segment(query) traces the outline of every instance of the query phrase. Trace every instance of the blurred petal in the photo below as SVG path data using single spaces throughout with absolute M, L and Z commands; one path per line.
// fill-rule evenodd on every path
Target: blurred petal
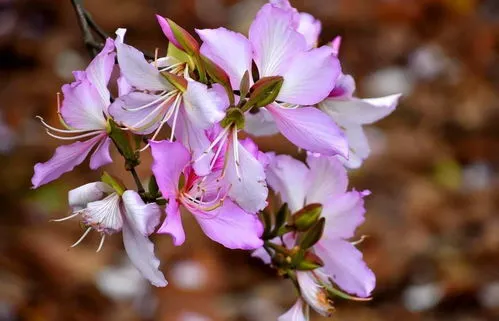
M 262 260 L 264 264 L 270 264 L 271 262 L 271 258 L 269 254 L 267 253 L 263 247 L 260 247 L 253 251 L 251 254 L 252 257 L 258 258 Z
M 278 96 L 277 100 L 289 103 L 303 105 L 313 105 L 319 103 L 327 97 L 334 88 L 336 80 L 340 74 L 341 68 L 338 59 L 333 55 L 332 48 L 324 46 L 319 48 L 311 50 L 307 52 L 297 53 L 293 59 L 288 69 L 282 74 L 284 81 Z
M 85 208 L 89 202 L 97 201 L 104 198 L 106 194 L 114 193 L 114 189 L 107 184 L 102 182 L 92 182 L 94 183 L 89 183 L 69 191 L 68 196 L 68 202 L 73 211 L 77 211 Z
M 333 98 L 337 98 L 350 99 L 355 91 L 356 87 L 355 81 L 352 76 L 343 74 L 340 74 L 340 75 L 336 81 L 334 89 L 333 89 L 329 95 L 329 97 Z M 327 102 L 327 98 L 326 101 L 324 102 Z
M 109 151 L 109 147 L 111 142 L 110 138 L 106 136 L 106 137 L 102 139 L 102 140 L 93 153 L 90 159 L 90 161 L 89 165 L 92 170 L 95 170 L 104 165 L 109 164 L 113 162 Z
M 281 133 L 289 140 L 297 146 L 306 150 L 328 156 L 339 154 L 348 158 L 348 145 L 343 133 L 329 116 L 317 109 L 312 107 L 302 107 L 294 109 L 282 108 L 276 105 L 269 105 L 268 109 L 272 115 Z
M 306 49 L 306 42 L 304 37 L 293 27 L 293 12 L 276 7 L 270 4 L 266 4 L 261 8 L 251 26 L 249 32 L 249 39 L 253 47 L 254 55 L 254 59 L 259 71 L 261 77 L 281 75 L 285 72 L 289 64 L 297 54 L 303 53 Z
M 363 223 L 364 219 L 365 210 L 363 197 L 367 194 L 355 191 L 353 191 L 334 197 L 330 197 L 330 199 L 323 203 L 323 207 L 322 216 L 326 218 L 325 229 L 324 233 L 327 237 L 332 239 L 339 238 L 348 239 L 353 237 L 356 229 L 359 226 Z
M 308 321 L 309 319 L 308 314 L 304 309 L 304 307 L 305 303 L 303 302 L 301 298 L 299 298 L 293 306 L 285 313 L 278 318 L 277 321 Z
M 322 269 L 335 283 L 345 291 L 351 294 L 361 297 L 369 297 L 375 286 L 375 275 L 367 266 L 363 259 L 362 253 L 353 245 L 347 241 L 339 239 L 325 238 L 313 247 L 316 253 L 323 260 L 325 265 Z
M 179 204 L 175 198 L 170 198 L 166 210 L 166 218 L 156 233 L 163 234 L 168 234 L 172 236 L 174 245 L 179 246 L 183 244 L 185 240 L 185 234 L 182 223 L 180 210 L 179 209 Z
M 263 231 L 263 227 L 257 215 L 250 214 L 244 211 L 229 199 L 225 199 L 221 207 L 209 212 L 199 212 L 193 213 L 205 234 L 214 241 L 219 243 L 228 248 L 233 249 L 240 249 L 249 250 L 258 248 L 262 246 L 263 242 L 260 238 Z
M 110 94 L 107 86 L 113 70 L 116 56 L 114 42 L 112 39 L 108 38 L 106 41 L 105 45 L 101 51 L 92 61 L 86 69 L 86 73 L 89 81 L 94 85 L 102 99 L 103 105 L 108 105 L 110 102 Z
M 244 131 L 252 135 L 257 136 L 266 136 L 273 135 L 279 133 L 279 130 L 276 125 L 269 111 L 265 108 L 260 108 L 257 113 L 253 114 L 254 113 L 245 113 L 245 126 Z
M 307 203 L 317 203 L 324 204 L 331 199 L 331 197 L 345 193 L 348 185 L 348 178 L 346 170 L 340 161 L 333 157 L 317 157 L 309 154 L 307 158 L 307 163 L 310 169 L 304 182 L 307 182 L 305 188 L 307 192 L 306 195 Z
M 101 134 L 84 142 L 78 142 L 68 145 L 64 145 L 57 148 L 52 158 L 44 163 L 37 163 L 34 168 L 34 175 L 32 179 L 33 188 L 37 188 L 58 178 L 63 174 L 72 171 L 75 167 L 83 162 L 91 150 L 103 137 Z
M 367 138 L 361 125 L 351 124 L 342 124 L 348 141 L 350 152 L 348 161 L 342 158 L 341 160 L 347 167 L 352 168 L 356 168 L 360 167 L 363 161 L 368 157 L 370 153 L 370 149 Z
M 307 176 L 309 170 L 305 164 L 287 155 L 270 155 L 270 163 L 266 171 L 268 184 L 276 193 L 280 194 L 282 201 L 288 204 L 289 209 L 294 212 L 302 208 L 305 204 L 305 199 Z
M 177 198 L 179 180 L 183 170 L 187 166 L 191 159 L 190 154 L 186 148 L 180 142 L 171 142 L 164 140 L 166 141 L 150 142 L 152 155 L 153 159 L 152 170 L 156 178 L 160 190 L 164 198 Z
M 299 24 L 297 30 L 300 33 L 304 36 L 307 44 L 307 49 L 310 49 L 316 47 L 318 42 L 320 33 L 322 28 L 320 21 L 311 15 L 307 13 L 299 13 Z
M 336 56 L 340 55 L 339 54 L 340 49 L 342 40 L 342 37 L 340 36 L 338 36 L 334 38 L 330 45 L 333 49 L 333 54 Z
M 308 271 L 297 271 L 296 274 L 297 280 L 299 285 L 302 298 L 317 312 L 323 316 L 331 316 L 333 309 L 332 305 L 328 299 L 327 301 L 326 293 L 325 289 L 319 283 L 317 278 L 314 274 L 314 272 Z
M 147 236 L 148 232 L 151 230 L 151 226 L 158 223 L 160 212 L 157 204 L 145 204 L 137 193 L 133 191 L 126 191 L 123 195 L 123 200 L 125 208 L 125 221 L 123 227 L 123 240 L 125 249 L 132 263 L 140 272 L 140 273 L 154 285 L 160 287 L 166 286 L 167 282 L 163 274 L 159 269 L 160 262 L 154 254 L 154 245 Z
M 251 71 L 252 55 L 252 50 L 251 45 L 247 38 L 241 34 L 229 30 L 225 28 L 220 28 L 216 29 L 195 29 L 203 42 L 201 49 L 201 53 L 210 59 L 225 71 L 229 76 L 233 90 L 239 90 L 241 80 L 246 71 Z

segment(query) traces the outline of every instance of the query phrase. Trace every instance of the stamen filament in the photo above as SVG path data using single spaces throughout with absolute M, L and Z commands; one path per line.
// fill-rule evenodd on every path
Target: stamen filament
M 59 129 L 50 125 L 44 121 L 44 119 L 40 116 L 36 116 L 37 120 L 38 118 L 42 124 L 45 128 L 55 132 L 68 134 L 75 133 L 82 133 L 90 131 L 90 130 L 87 129 L 83 130 L 73 130 L 71 129 L 67 130 Z
M 79 240 L 74 243 L 74 244 L 70 246 L 72 248 L 76 246 L 82 242 L 89 233 L 91 231 L 92 227 L 89 227 L 80 238 Z
M 96 251 L 96 253 L 100 252 L 104 244 L 105 239 L 106 235 L 104 234 L 103 233 L 98 247 Z
M 81 135 L 70 137 L 65 137 L 56 135 L 52 133 L 48 130 L 46 130 L 46 133 L 50 136 L 57 139 L 64 140 L 71 140 L 84 138 L 93 136 L 97 135 L 102 134 L 102 131 L 96 131 L 88 133 Z
M 68 216 L 58 219 L 53 219 L 49 221 L 51 222 L 62 222 L 73 218 L 80 214 L 80 211 L 79 211 L 77 212 L 76 212 Z

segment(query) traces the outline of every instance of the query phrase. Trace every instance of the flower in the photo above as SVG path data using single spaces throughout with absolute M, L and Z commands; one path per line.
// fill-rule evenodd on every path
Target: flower
M 327 291 L 322 284 L 322 281 L 318 275 L 320 275 L 320 272 L 312 271 L 296 271 L 296 277 L 299 285 L 301 296 L 315 311 L 324 316 L 329 317 L 331 316 L 334 309 L 333 305 L 328 296 Z
M 72 171 L 74 167 L 80 164 L 85 160 L 92 149 L 95 149 L 90 159 L 90 168 L 95 169 L 112 162 L 109 152 L 110 139 L 107 134 L 107 110 L 110 103 L 110 94 L 107 87 L 114 65 L 115 54 L 114 49 L 114 43 L 112 39 L 107 39 L 106 44 L 100 53 L 94 58 L 85 71 L 74 71 L 75 82 L 63 86 L 62 91 L 64 95 L 62 105 L 58 111 L 62 125 L 67 129 L 59 129 L 51 126 L 40 118 L 49 135 L 60 140 L 73 140 L 92 137 L 88 140 L 58 147 L 53 157 L 48 162 L 35 164 L 34 175 L 32 179 L 33 189 L 59 178 L 64 173 Z M 73 136 L 60 136 L 67 135 Z
M 292 212 L 297 211 L 307 204 L 318 203 L 323 205 L 322 216 L 326 219 L 323 236 L 320 241 L 313 246 L 313 251 L 324 261 L 324 266 L 313 271 L 319 271 L 330 277 L 339 287 L 348 292 L 363 298 L 369 296 L 375 285 L 375 276 L 362 259 L 362 253 L 348 240 L 354 236 L 355 229 L 364 221 L 365 208 L 363 199 L 369 192 L 347 191 L 348 179 L 346 171 L 340 161 L 333 157 L 316 157 L 311 155 L 307 157 L 307 166 L 287 155 L 276 155 L 269 153 L 269 165 L 266 172 L 269 186 L 276 192 L 280 194 L 282 201 L 287 203 Z
M 341 131 L 334 122 L 321 111 L 314 107 L 308 107 L 316 104 L 325 99 L 334 87 L 340 71 L 339 63 L 331 47 L 310 48 L 304 36 L 297 29 L 296 12 L 290 9 L 284 9 L 271 3 L 263 6 L 258 13 L 250 28 L 249 39 L 238 33 L 223 28 L 195 30 L 203 41 L 200 51 L 228 73 L 233 89 L 238 90 L 243 76 L 248 70 L 251 76 L 251 66 L 253 60 L 258 68 L 260 78 L 275 76 L 282 76 L 284 80 L 275 101 L 267 106 L 260 109 L 265 117 L 261 131 L 258 125 L 260 117 L 247 112 L 244 116 L 249 119 L 258 118 L 248 121 L 252 124 L 248 128 L 252 134 L 269 134 L 278 130 L 294 144 L 309 151 L 331 156 L 338 154 L 348 157 L 348 147 Z M 269 123 L 269 115 L 275 124 Z
M 118 61 L 124 78 L 136 89 L 125 95 L 118 98 L 110 107 L 110 113 L 117 122 L 138 134 L 148 134 L 155 132 L 149 141 L 154 141 L 165 124 L 169 123 L 172 129 L 170 140 L 175 137 L 187 146 L 194 157 L 199 157 L 207 148 L 210 144 L 205 131 L 221 120 L 225 115 L 222 104 L 223 100 L 219 98 L 215 90 L 209 89 L 205 84 L 195 81 L 189 77 L 189 68 L 187 63 L 180 62 L 170 57 L 156 61 L 152 64 L 148 63 L 142 53 L 133 47 L 123 43 L 125 30 L 120 28 L 117 32 L 118 37 L 116 44 Z M 195 171 L 202 176 L 208 174 L 209 159 L 206 158 L 204 162 L 196 162 Z
M 179 142 L 162 141 L 158 142 L 151 142 L 151 150 L 154 161 L 152 169 L 163 197 L 169 201 L 166 209 L 167 217 L 157 232 L 169 234 L 173 237 L 175 246 L 181 245 L 186 240 L 180 213 L 180 205 L 192 213 L 206 235 L 211 239 L 231 249 L 254 249 L 262 246 L 263 242 L 260 238 L 263 231 L 263 227 L 257 216 L 246 212 L 233 202 L 230 198 L 226 198 L 227 192 L 226 185 L 219 180 L 220 172 L 215 172 L 203 177 L 197 175 L 191 167 L 191 156 L 188 150 Z M 183 173 L 183 181 L 180 180 Z M 179 182 L 183 183 L 179 188 Z
M 327 98 L 318 104 L 319 108 L 330 116 L 343 130 L 347 138 L 350 152 L 348 160 L 339 156 L 346 166 L 353 168 L 358 168 L 369 155 L 370 151 L 369 145 L 363 129 L 363 125 L 371 124 L 391 114 L 395 109 L 402 94 L 396 94 L 378 98 L 360 99 L 353 96 L 355 89 L 355 82 L 352 76 L 341 73 L 335 86 Z M 341 38 L 337 37 L 332 41 L 332 46 L 337 54 L 340 46 Z
M 68 195 L 70 205 L 73 211 L 70 216 L 54 221 L 63 221 L 80 215 L 87 228 L 81 238 L 70 247 L 74 247 L 81 243 L 92 229 L 102 234 L 97 252 L 102 248 L 106 236 L 122 231 L 124 247 L 132 263 L 141 273 L 146 278 L 155 286 L 166 286 L 167 282 L 163 274 L 158 268 L 160 263 L 154 254 L 154 246 L 148 237 L 158 225 L 161 214 L 159 206 L 154 203 L 145 204 L 137 192 L 129 190 L 117 190 L 103 182 L 93 182 L 71 190 Z
M 304 309 L 304 304 L 301 298 L 299 298 L 293 306 L 285 313 L 278 318 L 278 321 L 307 321 L 309 320 L 308 311 L 308 306 Z

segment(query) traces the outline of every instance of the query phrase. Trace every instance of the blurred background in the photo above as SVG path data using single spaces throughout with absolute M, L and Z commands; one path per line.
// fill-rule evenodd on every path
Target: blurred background
M 323 21 L 322 42 L 330 41 L 336 35 L 344 36 L 340 55 L 344 70 L 357 78 L 359 97 L 372 97 L 401 92 L 405 96 L 394 114 L 368 130 L 374 153 L 361 169 L 351 173 L 353 187 L 374 192 L 367 200 L 367 222 L 358 233 L 371 236 L 360 246 L 367 261 L 377 275 L 378 283 L 372 303 L 359 303 L 337 300 L 335 319 L 345 321 L 414 321 L 419 320 L 488 321 L 499 320 L 499 102 L 497 95 L 499 80 L 499 0 L 299 0 L 291 2 L 300 10 L 311 13 Z M 71 71 L 84 68 L 89 61 L 70 2 L 61 0 L 0 0 L 0 252 L 0 320 L 82 320 L 249 321 L 274 320 L 294 303 L 295 295 L 289 283 L 243 251 L 229 251 L 207 239 L 189 216 L 185 216 L 187 243 L 176 249 L 168 237 L 155 237 L 159 257 L 170 285 L 162 289 L 152 288 L 130 265 L 124 253 L 119 235 L 109 238 L 100 254 L 94 253 L 100 237 L 94 233 L 75 249 L 67 250 L 83 231 L 76 221 L 53 223 L 48 220 L 68 215 L 67 191 L 80 185 L 98 179 L 100 173 L 91 173 L 85 164 L 57 181 L 34 191 L 30 189 L 34 163 L 48 160 L 58 143 L 46 135 L 34 116 L 39 115 L 56 125 L 56 95 L 61 85 L 72 80 Z M 263 0 L 86 0 L 85 5 L 102 28 L 112 35 L 117 27 L 128 27 L 127 42 L 152 53 L 157 46 L 164 52 L 167 46 L 153 15 L 158 13 L 171 18 L 188 29 L 224 26 L 245 32 Z M 263 149 L 291 153 L 296 151 L 280 137 L 259 140 Z M 118 175 L 122 172 L 121 160 L 106 169 Z M 147 159 L 140 169 L 144 178 L 147 173 Z M 314 314 L 312 320 L 322 320 Z

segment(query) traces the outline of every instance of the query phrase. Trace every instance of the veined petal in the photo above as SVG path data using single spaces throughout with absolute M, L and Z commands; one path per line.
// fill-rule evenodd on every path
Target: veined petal
M 203 129 L 208 129 L 216 123 L 222 120 L 225 116 L 221 106 L 224 102 L 221 100 L 216 92 L 209 89 L 204 84 L 191 80 L 190 80 L 186 91 L 183 96 L 183 100 L 184 108 L 188 117 L 189 121 L 193 123 L 193 125 Z
M 251 71 L 252 55 L 252 50 L 251 45 L 247 38 L 241 34 L 221 27 L 217 29 L 195 29 L 203 42 L 201 49 L 201 53 L 210 59 L 225 71 L 229 76 L 232 88 L 235 90 L 240 90 L 240 83 L 243 76 L 246 71 Z
M 282 108 L 276 105 L 269 105 L 268 109 L 272 115 L 281 133 L 289 140 L 297 146 L 306 150 L 328 156 L 332 156 L 338 154 L 348 158 L 348 148 L 347 141 L 343 133 L 329 116 L 317 109 L 312 107 L 302 107 L 294 109 Z
M 343 158 L 339 158 L 344 164 L 346 166 L 350 168 L 356 168 L 360 167 L 363 161 L 368 157 L 370 153 L 370 149 L 369 145 L 368 140 L 361 125 L 353 124 L 349 124 L 343 123 L 342 125 L 348 141 L 350 152 L 348 161 Z
M 279 129 L 277 127 L 269 111 L 265 108 L 260 108 L 256 114 L 248 113 L 245 114 L 245 126 L 244 131 L 252 135 L 257 136 L 268 136 L 273 135 L 279 133 Z
M 60 111 L 62 117 L 67 124 L 75 129 L 84 130 L 96 130 L 105 129 L 106 125 L 106 120 L 104 113 L 108 105 L 103 103 L 101 96 L 97 90 L 88 79 L 82 79 L 73 83 L 64 85 L 62 89 L 64 97 Z
M 89 65 L 86 70 L 86 74 L 88 79 L 95 87 L 98 91 L 104 105 L 109 105 L 110 101 L 110 94 L 107 86 L 113 70 L 116 54 L 114 51 L 115 50 L 114 41 L 109 38 L 106 41 L 105 45 L 101 51 L 92 61 Z
M 310 169 L 307 176 L 304 180 L 306 187 L 306 199 L 308 204 L 313 203 L 317 203 L 324 204 L 329 201 L 332 197 L 343 194 L 346 192 L 348 184 L 348 178 L 346 170 L 340 161 L 333 157 L 317 157 L 309 154 L 307 158 L 307 163 Z
M 160 122 L 163 118 L 168 107 L 168 106 L 172 104 L 171 99 L 167 101 L 158 95 L 153 95 L 140 92 L 132 92 L 129 94 L 118 98 L 113 102 L 109 108 L 109 112 L 115 121 L 125 127 L 131 128 L 134 133 L 143 134 L 149 134 L 156 130 Z
M 296 274 L 297 279 L 300 289 L 302 298 L 312 307 L 315 311 L 324 316 L 331 316 L 333 309 L 331 302 L 327 299 L 327 295 L 325 289 L 319 284 L 316 276 L 310 271 L 297 271 Z
M 304 310 L 309 308 L 304 308 L 305 303 L 303 302 L 301 298 L 299 298 L 293 306 L 285 313 L 278 318 L 277 321 L 307 321 L 309 320 L 308 311 Z
M 283 75 L 284 81 L 277 99 L 284 102 L 303 105 L 313 105 L 319 103 L 327 97 L 334 88 L 336 80 L 340 74 L 341 68 L 338 60 L 333 54 L 332 48 L 328 46 L 324 46 L 305 52 L 297 53 L 296 55 Z
M 106 136 L 106 137 L 102 139 L 100 143 L 95 150 L 91 156 L 89 165 L 92 170 L 95 170 L 105 165 L 113 162 L 109 150 L 111 140 L 110 138 Z
M 321 103 L 321 109 L 339 121 L 345 120 L 352 123 L 361 124 L 371 124 L 387 116 L 394 111 L 401 96 L 400 94 L 392 95 L 378 98 L 364 99 L 352 98 L 347 100 L 327 99 Z
M 300 33 L 304 36 L 307 44 L 307 49 L 310 49 L 316 47 L 318 42 L 320 33 L 322 28 L 321 22 L 310 14 L 306 13 L 299 13 L 299 22 L 297 30 Z
M 292 60 L 299 54 L 306 50 L 306 42 L 304 37 L 299 32 L 295 30 L 293 23 L 293 12 L 273 6 L 272 4 L 266 4 L 261 8 L 251 26 L 249 32 L 249 39 L 252 45 L 254 53 L 254 59 L 259 71 L 261 77 L 283 75 Z
M 160 190 L 164 198 L 176 198 L 178 193 L 178 187 L 180 176 L 185 167 L 187 166 L 191 159 L 189 151 L 180 143 L 167 141 L 154 142 L 150 142 L 153 160 L 152 169 L 157 181 Z
M 360 297 L 369 297 L 375 286 L 375 275 L 367 266 L 363 259 L 362 253 L 349 242 L 341 239 L 324 238 L 319 243 L 314 246 L 316 253 L 323 260 L 325 265 L 321 269 L 340 287 L 347 292 Z
M 277 193 L 280 194 L 282 201 L 288 204 L 289 209 L 294 212 L 302 208 L 305 204 L 305 198 L 307 177 L 309 170 L 305 165 L 305 164 L 287 155 L 275 155 L 272 153 L 266 153 L 269 155 L 270 163 L 266 171 L 268 185 Z
M 68 145 L 64 145 L 57 148 L 52 158 L 44 163 L 37 163 L 34 168 L 34 175 L 32 179 L 33 188 L 37 188 L 58 178 L 63 174 L 72 171 L 75 167 L 83 162 L 93 147 L 103 138 L 102 134 L 83 142 L 78 142 Z
M 92 182 L 94 183 L 89 183 L 69 191 L 68 196 L 69 205 L 74 212 L 81 210 L 85 208 L 89 202 L 93 202 L 104 198 L 106 194 L 110 194 L 114 192 L 113 188 L 107 184 L 102 182 Z
M 134 191 L 126 191 L 123 195 L 123 202 L 125 209 L 125 218 L 123 228 L 123 240 L 125 249 L 132 263 L 140 272 L 140 273 L 154 285 L 159 287 L 166 286 L 167 282 L 163 274 L 159 269 L 160 262 L 154 254 L 154 245 L 147 236 L 159 222 L 160 210 L 156 203 L 145 204 L 139 195 Z
M 322 216 L 326 218 L 324 233 L 329 238 L 334 239 L 338 238 L 348 239 L 353 237 L 356 229 L 359 226 L 363 223 L 364 219 L 365 210 L 363 197 L 367 194 L 355 191 L 351 191 L 340 195 L 330 197 L 326 202 L 322 203 L 323 207 Z
M 355 81 L 351 75 L 346 75 L 342 73 L 339 76 L 336 81 L 335 86 L 331 92 L 328 97 L 333 98 L 346 100 L 351 99 L 355 91 L 356 87 Z M 327 97 L 326 103 L 328 99 Z
M 250 213 L 256 213 L 266 207 L 267 203 L 266 200 L 268 193 L 264 168 L 260 162 L 237 140 L 231 140 L 229 146 L 227 153 L 226 166 L 224 181 L 230 186 L 229 193 L 230 198 L 234 201 L 244 210 Z M 236 161 L 233 149 L 237 148 L 238 152 L 239 162 Z
M 117 51 L 117 58 L 123 75 L 130 84 L 138 89 L 143 90 L 161 91 L 166 90 L 172 90 L 173 86 L 166 80 L 152 64 L 149 64 L 145 58 L 143 53 L 131 46 L 124 44 L 121 36 L 120 29 L 116 32 L 118 36 L 115 42 L 115 44 Z
M 120 197 L 117 193 L 112 193 L 103 199 L 88 203 L 82 214 L 82 217 L 85 224 L 90 226 L 100 232 L 111 234 L 120 231 L 123 225 L 123 219 L 121 210 Z
M 174 198 L 170 198 L 167 206 L 166 211 L 167 216 L 166 218 L 156 233 L 163 234 L 168 234 L 172 236 L 174 245 L 178 246 L 182 245 L 185 241 L 185 234 L 182 223 L 180 210 L 178 201 Z
M 221 207 L 209 212 L 198 212 L 193 213 L 205 234 L 214 241 L 219 243 L 228 248 L 233 249 L 240 249 L 249 250 L 258 248 L 262 246 L 263 242 L 260 238 L 263 231 L 262 224 L 256 215 L 250 214 L 244 211 L 238 206 L 230 200 L 226 199 Z

